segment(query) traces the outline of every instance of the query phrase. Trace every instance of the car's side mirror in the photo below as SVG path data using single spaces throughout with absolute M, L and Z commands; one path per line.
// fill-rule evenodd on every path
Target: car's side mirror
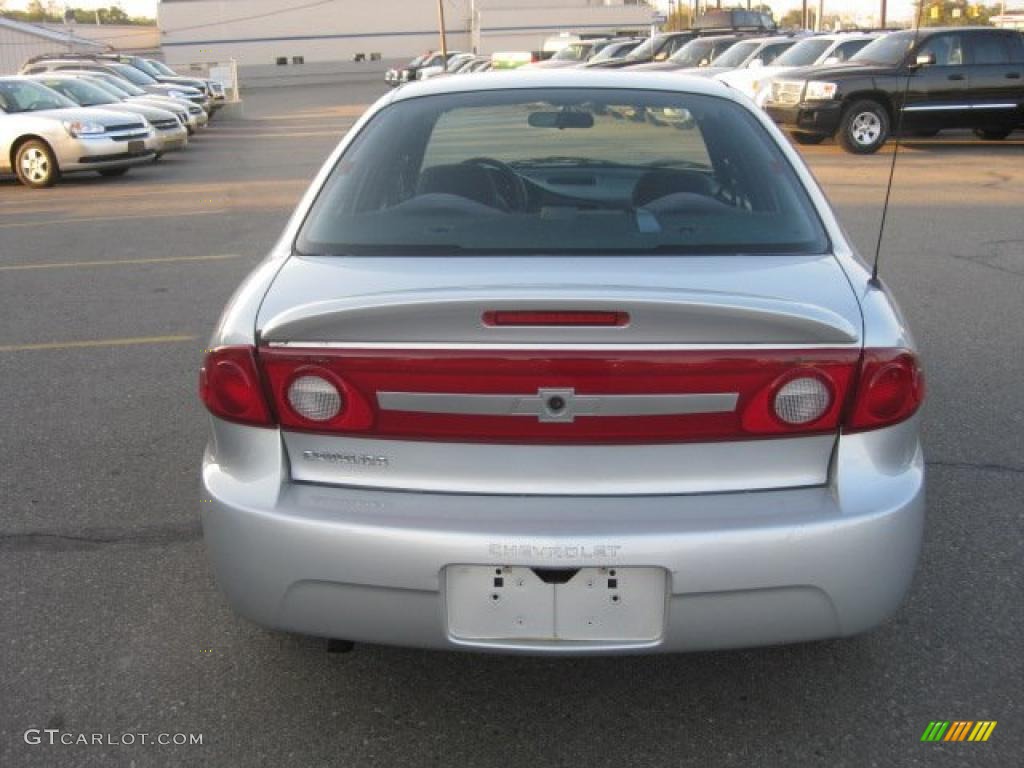
M 756 58 L 748 63 L 748 68 L 753 69 L 758 69 L 763 67 L 765 62 L 760 58 Z
M 705 57 L 700 60 L 698 64 L 698 67 L 705 67 L 709 65 L 711 60 Z
M 656 54 L 653 58 L 654 61 L 663 61 L 667 59 L 669 55 L 667 52 L 663 51 Z
M 933 66 L 936 62 L 935 54 L 930 52 L 917 54 L 914 63 L 915 67 L 922 67 Z
M 838 57 L 834 56 L 830 56 L 823 61 L 823 65 L 828 66 L 837 64 L 841 61 Z

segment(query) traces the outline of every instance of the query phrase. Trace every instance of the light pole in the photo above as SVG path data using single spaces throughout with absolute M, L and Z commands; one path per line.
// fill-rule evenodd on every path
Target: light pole
M 439 0 L 437 1 L 440 31 L 441 54 L 445 61 L 447 61 L 447 47 L 445 23 L 443 0 Z
M 880 28 L 885 29 L 887 20 L 887 0 L 881 0 L 880 23 Z

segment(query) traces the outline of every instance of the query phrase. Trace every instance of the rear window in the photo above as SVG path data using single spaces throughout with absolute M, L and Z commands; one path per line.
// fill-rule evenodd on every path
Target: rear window
M 381 110 L 352 142 L 328 178 L 299 234 L 299 253 L 325 255 L 397 254 L 726 253 L 821 253 L 828 247 L 821 223 L 786 157 L 762 125 L 743 107 L 725 98 L 669 92 L 609 89 L 526 89 L 439 95 L 399 101 Z

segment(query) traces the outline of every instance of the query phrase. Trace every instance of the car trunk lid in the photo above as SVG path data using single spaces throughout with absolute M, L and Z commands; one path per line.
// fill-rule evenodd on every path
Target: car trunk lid
M 294 479 L 322 483 L 450 492 L 570 494 L 686 493 L 818 485 L 825 482 L 846 393 L 860 352 L 860 310 L 844 275 L 832 257 L 629 258 L 292 258 L 282 267 L 259 313 L 260 363 L 277 407 Z M 827 415 L 809 428 L 790 429 L 753 414 L 769 390 L 796 370 L 827 379 L 834 391 Z M 300 373 L 321 376 L 336 384 L 356 421 L 325 425 L 304 420 L 288 405 L 288 388 Z

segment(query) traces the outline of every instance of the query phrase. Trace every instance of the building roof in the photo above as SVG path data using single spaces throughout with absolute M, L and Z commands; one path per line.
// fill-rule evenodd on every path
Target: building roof
M 101 50 L 105 49 L 105 45 L 71 34 L 70 36 L 64 32 L 47 29 L 31 23 L 23 22 L 7 18 L 0 17 L 0 28 L 4 28 L 42 39 L 50 42 L 66 44 L 70 41 L 73 45 Z

